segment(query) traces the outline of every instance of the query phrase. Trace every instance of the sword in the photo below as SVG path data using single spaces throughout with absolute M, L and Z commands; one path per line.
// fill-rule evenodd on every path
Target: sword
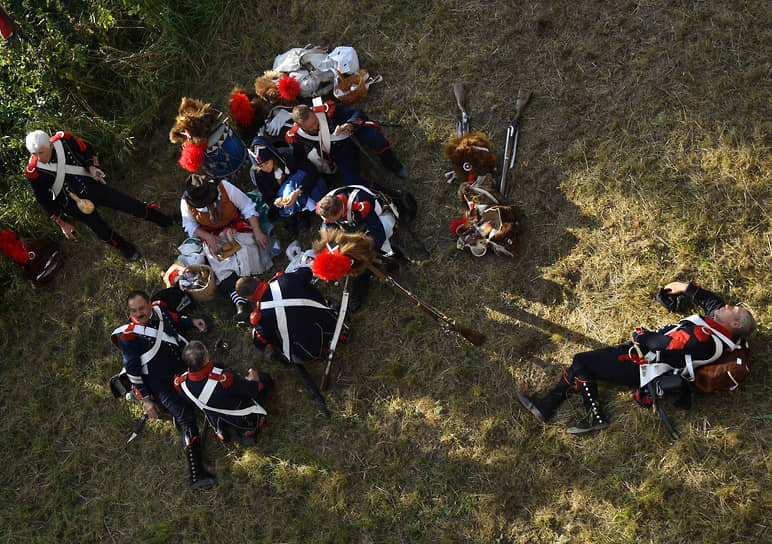
M 329 377 L 332 361 L 342 329 L 347 311 L 350 293 L 348 288 L 349 280 L 349 276 L 346 276 L 344 283 L 343 290 L 342 300 L 339 311 L 333 338 L 330 343 L 327 364 L 321 380 L 320 387 L 321 390 L 326 390 L 329 383 Z
M 134 440 L 142 430 L 149 417 L 147 412 L 144 412 L 139 421 L 134 431 L 129 438 L 126 443 L 127 444 Z

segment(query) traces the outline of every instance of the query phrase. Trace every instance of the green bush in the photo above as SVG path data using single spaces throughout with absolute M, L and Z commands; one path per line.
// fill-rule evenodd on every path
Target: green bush
M 38 232 L 52 227 L 37 211 L 31 212 L 32 197 L 27 190 L 22 170 L 27 156 L 23 140 L 27 132 L 38 128 L 52 132 L 65 129 L 91 142 L 103 157 L 121 156 L 132 147 L 132 136 L 148 131 L 164 98 L 170 99 L 176 83 L 183 81 L 207 58 L 194 43 L 207 36 L 223 7 L 221 0 L 162 2 L 118 0 L 61 2 L 53 1 L 16 0 L 5 4 L 6 9 L 22 28 L 18 37 L 0 50 L 0 77 L 4 96 L 0 104 L 0 170 L 6 174 L 0 181 L 0 226 L 17 230 Z

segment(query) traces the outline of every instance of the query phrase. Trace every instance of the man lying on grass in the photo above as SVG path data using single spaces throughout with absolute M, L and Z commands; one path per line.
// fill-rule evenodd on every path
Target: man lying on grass
M 574 356 L 571 366 L 565 370 L 559 383 L 542 398 L 532 397 L 517 393 L 519 401 L 541 422 L 548 421 L 565 398 L 570 387 L 580 393 L 587 413 L 581 420 L 568 429 L 569 433 L 576 434 L 603 429 L 609 426 L 609 422 L 600 405 L 596 380 L 600 379 L 637 388 L 640 383 L 640 365 L 655 362 L 662 362 L 676 368 L 684 368 L 688 362 L 714 361 L 720 357 L 726 343 L 721 337 L 731 341 L 749 336 L 755 328 L 755 321 L 749 312 L 741 307 L 728 305 L 718 296 L 694 283 L 670 282 L 663 290 L 671 296 L 685 294 L 703 305 L 706 312 L 704 317 L 695 316 L 682 320 L 677 324 L 664 326 L 655 332 L 637 328 L 633 333 L 633 340 L 619 345 L 581 353 Z M 635 401 L 644 406 L 650 406 L 653 401 L 646 388 L 640 388 L 634 392 Z

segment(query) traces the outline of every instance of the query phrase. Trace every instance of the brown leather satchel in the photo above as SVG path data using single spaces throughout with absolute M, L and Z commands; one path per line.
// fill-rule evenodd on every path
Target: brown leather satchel
M 746 343 L 741 349 L 725 350 L 720 358 L 716 362 L 695 368 L 695 385 L 704 392 L 711 392 L 721 390 L 732 390 L 745 383 L 750 373 L 748 367 L 749 351 Z

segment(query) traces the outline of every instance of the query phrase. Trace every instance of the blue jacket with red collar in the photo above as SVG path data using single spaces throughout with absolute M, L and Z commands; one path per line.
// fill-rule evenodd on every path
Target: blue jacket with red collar
M 681 368 L 685 367 L 687 354 L 694 360 L 709 360 L 715 357 L 723 347 L 721 343 L 710 329 L 714 329 L 728 338 L 732 339 L 732 333 L 712 318 L 715 311 L 726 305 L 722 298 L 691 281 L 685 293 L 703 305 L 706 312 L 704 319 L 709 328 L 697 324 L 687 319 L 682 320 L 678 323 L 665 326 L 655 332 L 637 329 L 633 336 L 635 341 L 645 350 L 652 352 L 660 352 L 660 360 L 674 367 Z
M 344 217 L 335 223 L 323 223 L 323 229 L 335 225 L 350 231 L 359 231 L 364 229 L 364 233 L 373 238 L 373 247 L 377 249 L 381 247 L 386 240 L 386 232 L 382 223 L 376 212 L 376 200 L 371 194 L 356 187 L 342 187 L 331 191 L 335 196 L 343 201 L 344 209 Z M 347 220 L 347 213 L 350 199 L 351 201 L 351 221 Z
M 67 201 L 65 191 L 60 192 L 56 199 L 52 199 L 51 189 L 56 177 L 55 173 L 38 167 L 37 157 L 32 156 L 24 172 L 29 181 L 36 199 L 50 216 L 57 218 L 63 215 Z M 49 164 L 56 164 L 63 159 L 67 164 L 87 168 L 99 165 L 98 160 L 91 146 L 82 140 L 66 132 L 60 131 L 51 137 L 52 155 Z M 87 185 L 94 181 L 91 177 L 72 174 L 65 174 L 65 184 L 72 192 L 81 197 L 87 197 Z M 65 157 L 58 157 L 53 144 L 57 141 L 61 141 Z
M 337 318 L 335 312 L 328 307 L 324 298 L 311 282 L 313 275 L 310 268 L 303 267 L 293 272 L 282 274 L 270 281 L 260 296 L 258 306 L 253 315 L 253 343 L 259 350 L 271 345 L 281 352 L 288 352 L 290 360 L 298 362 L 312 361 L 323 357 L 334 333 Z M 280 295 L 279 299 L 275 299 L 271 285 L 275 285 Z M 278 312 L 283 313 L 283 320 L 277 317 Z M 276 307 L 277 303 L 287 305 Z M 284 331 L 282 323 L 287 323 Z M 286 338 L 288 345 L 284 344 Z
M 354 134 L 369 120 L 364 111 L 336 102 L 328 101 L 324 104 L 328 107 L 326 114 L 330 134 L 334 133 L 337 127 L 350 122 L 355 127 Z M 300 141 L 306 147 L 312 149 L 318 146 L 316 141 L 305 138 L 299 131 L 299 127 L 296 123 L 285 135 L 285 139 L 288 143 L 293 144 Z M 342 145 L 348 145 L 348 139 L 337 141 L 332 141 L 330 153 L 334 158 L 336 148 Z
M 238 429 L 255 429 L 260 422 L 259 415 L 265 411 L 256 408 L 256 404 L 264 403 L 272 388 L 272 381 L 267 374 L 260 373 L 260 381 L 246 379 L 231 370 L 215 367 L 211 361 L 200 370 L 193 372 L 189 371 L 175 377 L 174 384 L 176 390 L 182 392 L 206 414 L 215 429 L 220 429 L 221 420 Z M 244 414 L 223 413 L 222 411 L 238 412 L 243 410 Z M 214 387 L 206 388 L 210 380 L 215 383 Z
M 113 331 L 113 340 L 117 339 L 117 344 L 123 355 L 123 363 L 138 399 L 147 397 L 153 393 L 145 382 L 144 376 L 171 368 L 180 373 L 185 369 L 181 357 L 181 350 L 185 342 L 179 331 L 188 330 L 194 326 L 192 318 L 167 311 L 163 303 L 155 302 L 151 305 L 154 314 L 145 325 L 141 325 L 132 318 L 127 324 Z M 164 325 L 158 350 L 154 352 L 161 322 Z

